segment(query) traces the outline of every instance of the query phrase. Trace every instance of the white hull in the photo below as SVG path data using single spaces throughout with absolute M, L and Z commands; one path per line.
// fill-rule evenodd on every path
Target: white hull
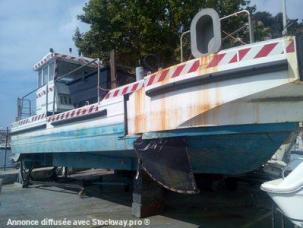
M 301 227 L 303 227 L 303 189 L 300 190 L 300 191 L 292 193 L 286 194 L 267 193 L 269 194 L 269 195 L 287 217 L 295 224 Z
M 261 189 L 267 192 L 272 199 L 279 207 L 286 216 L 295 224 L 303 228 L 303 162 L 293 170 L 287 177 L 266 182 L 262 184 Z
M 295 52 L 288 53 L 282 49 L 292 42 L 291 38 L 270 41 L 278 43 L 272 51 L 271 55 L 260 58 L 250 58 L 256 54 L 250 53 L 235 64 L 224 60 L 229 60 L 229 54 L 234 52 L 233 48 L 222 54 L 224 57 L 216 67 L 212 67 L 214 58 L 204 57 L 199 60 L 199 70 L 192 72 L 188 71 L 195 61 L 162 70 L 145 79 L 147 81 L 146 86 L 130 95 L 128 103 L 128 121 L 129 133 L 133 134 L 173 130 L 183 128 L 252 124 L 299 122 L 303 121 L 303 84 L 300 80 L 297 61 Z M 262 50 L 263 42 L 250 47 L 252 53 L 255 49 Z M 182 70 L 181 76 L 173 77 L 181 66 Z M 165 79 L 161 80 L 162 75 L 166 75 Z

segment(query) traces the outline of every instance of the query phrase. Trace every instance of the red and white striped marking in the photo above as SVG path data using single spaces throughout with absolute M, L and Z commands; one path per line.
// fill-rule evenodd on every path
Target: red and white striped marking
M 270 57 L 278 55 L 283 55 L 286 51 L 286 53 L 290 53 L 295 51 L 294 40 L 290 40 L 287 46 L 284 48 L 284 39 L 282 40 L 273 40 L 272 42 L 263 44 L 256 45 L 223 51 L 218 52 L 218 53 L 211 56 L 207 56 L 185 62 L 162 70 L 154 73 L 150 75 L 145 78 L 145 86 L 147 87 L 154 84 L 170 78 L 176 78 L 180 76 L 185 75 L 196 72 L 200 70 L 205 70 L 213 68 L 218 67 L 226 66 L 247 61 L 251 61 L 259 59 L 266 57 Z
M 182 63 L 176 66 L 168 68 L 165 69 L 152 74 L 145 79 L 145 86 L 147 87 L 151 85 L 165 80 L 169 78 L 175 78 L 181 76 L 179 75 L 187 74 L 195 72 L 199 69 L 200 65 L 200 59 L 196 59 L 183 63 Z
M 98 104 L 94 104 L 86 106 L 85 106 L 75 109 L 65 112 L 50 116 L 46 118 L 46 114 L 42 114 L 33 116 L 19 121 L 17 122 L 18 126 L 20 126 L 31 123 L 40 121 L 41 120 L 47 120 L 47 122 L 54 122 L 62 120 L 71 119 L 76 117 L 83 116 L 98 112 L 99 110 Z
M 265 57 L 269 57 L 284 54 L 284 40 L 275 40 L 270 43 L 255 45 L 247 47 L 241 47 L 219 52 L 219 53 L 213 55 L 191 60 L 156 72 L 149 75 L 143 80 L 136 82 L 117 88 L 110 90 L 107 94 L 104 99 L 108 99 L 113 98 L 127 94 L 132 93 L 139 89 L 155 84 L 170 78 L 176 78 L 180 76 L 198 72 L 200 70 L 223 66 L 231 65 L 236 63 L 240 63 L 246 61 L 256 60 Z M 285 50 L 287 53 L 294 52 L 294 42 L 295 41 L 291 40 Z
M 45 95 L 46 95 L 46 90 L 44 90 L 40 91 L 40 92 L 36 94 L 36 98 L 39 98 Z M 48 89 L 48 93 L 52 92 L 53 91 L 53 87 L 49 87 Z
M 65 112 L 50 116 L 47 119 L 48 122 L 54 122 L 63 120 L 72 119 L 76 117 L 83 116 L 98 112 L 99 110 L 98 104 L 93 104 L 91 105 L 85 106 L 75 109 Z
M 137 90 L 141 89 L 144 85 L 144 80 L 142 80 L 132 83 L 116 88 L 109 91 L 104 98 L 104 99 L 108 99 L 113 98 L 127 94 L 129 94 L 135 92 Z
M 33 66 L 34 71 L 35 70 L 37 70 L 50 61 L 50 60 L 55 59 L 62 59 L 62 60 L 74 62 L 82 65 L 86 64 L 94 60 L 94 59 L 89 58 L 85 57 L 77 57 L 69 55 L 57 53 L 49 53 Z M 97 67 L 98 65 L 97 61 L 88 65 L 92 67 Z M 100 64 L 102 64 L 101 61 Z
M 41 115 L 37 115 L 24 119 L 23 119 L 17 122 L 18 126 L 20 126 L 31 123 L 36 122 L 37 122 L 46 118 L 46 114 L 39 114 Z
M 278 55 L 283 55 L 286 53 L 291 53 L 295 52 L 295 44 L 293 39 L 290 39 L 286 45 L 284 43 L 286 39 L 282 39 L 278 40 L 273 40 L 267 43 L 255 44 L 223 51 L 213 55 L 200 58 L 181 63 L 177 65 L 164 69 L 149 75 L 143 80 L 132 83 L 110 90 L 105 97 L 105 100 L 132 93 L 140 89 L 160 82 L 170 78 L 175 78 L 192 73 L 196 73 L 204 69 L 210 69 L 215 67 L 228 66 L 234 64 L 245 62 Z M 47 118 L 48 122 L 56 121 L 68 119 L 93 113 L 98 111 L 98 107 L 97 103 L 92 105 L 83 107 L 51 116 Z M 66 58 L 72 60 L 78 61 L 84 64 L 90 61 L 89 60 L 56 53 L 51 53 L 43 58 L 36 68 L 37 69 L 54 57 Z M 17 121 L 18 125 L 22 125 L 41 120 L 47 117 L 45 114 L 40 114 L 23 120 Z M 40 97 L 46 94 L 45 90 L 36 95 Z M 53 87 L 49 87 L 49 92 L 53 91 Z
M 39 69 L 41 67 L 49 61 L 54 58 L 55 54 L 56 53 L 50 53 L 48 54 L 42 58 L 39 62 L 34 65 L 33 68 L 35 70 Z

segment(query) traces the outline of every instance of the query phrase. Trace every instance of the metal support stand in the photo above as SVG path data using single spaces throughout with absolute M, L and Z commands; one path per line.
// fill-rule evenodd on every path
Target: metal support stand
M 5 144 L 4 159 L 4 164 L 3 168 L 5 172 L 6 169 L 6 165 L 7 155 L 8 147 L 9 133 L 9 129 L 7 126 L 5 140 Z
M 77 190 L 78 192 L 79 197 L 84 197 L 85 195 L 85 187 L 88 185 L 84 182 L 80 183 L 81 184 L 73 183 L 62 183 L 51 181 L 31 181 L 31 184 L 36 185 L 37 185 L 36 188 L 47 187 L 56 187 L 66 189 L 64 188 L 68 189 Z
M 21 181 L 20 179 L 23 188 L 27 188 L 29 186 L 31 177 L 32 167 L 26 167 L 25 161 L 22 159 L 21 158 L 20 165 L 20 173 Z
M 147 217 L 159 214 L 163 211 L 164 207 L 163 196 L 163 188 L 149 177 L 141 168 L 139 174 L 134 180 L 133 196 L 132 209 L 132 215 L 137 216 L 135 217 L 142 218 Z

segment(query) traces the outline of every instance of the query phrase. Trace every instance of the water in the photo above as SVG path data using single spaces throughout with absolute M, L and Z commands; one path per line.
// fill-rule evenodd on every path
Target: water
M 13 156 L 13 155 L 10 149 L 7 150 L 6 161 L 6 165 L 7 169 L 9 167 L 15 167 L 15 163 L 13 162 L 11 157 Z M 4 148 L 0 148 L 0 168 L 3 168 L 4 166 L 5 153 L 5 149 Z

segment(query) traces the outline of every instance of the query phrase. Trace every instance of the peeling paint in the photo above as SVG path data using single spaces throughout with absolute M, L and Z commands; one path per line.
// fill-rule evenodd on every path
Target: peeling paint
M 303 116 L 299 110 L 303 109 L 302 102 L 303 94 L 301 93 L 303 84 L 299 83 L 298 66 L 295 51 L 288 52 L 293 42 L 295 49 L 295 44 L 293 36 L 278 40 L 273 40 L 272 48 L 268 50 L 263 47 L 257 53 L 254 60 L 249 59 L 249 52 L 242 53 L 240 60 L 238 54 L 243 48 L 227 50 L 224 55 L 234 56 L 238 56 L 236 60 L 231 62 L 233 67 L 238 69 L 256 64 L 278 61 L 284 59 L 288 60 L 289 68 L 288 72 L 284 70 L 254 74 L 253 70 L 249 76 L 233 78 L 206 83 L 197 82 L 189 87 L 172 89 L 159 95 L 155 94 L 150 97 L 145 94 L 149 89 L 159 87 L 191 78 L 199 78 L 211 73 L 223 71 L 231 68 L 225 68 L 216 63 L 224 57 L 215 54 L 199 58 L 199 66 L 195 74 L 187 74 L 175 77 L 167 77 L 174 72 L 184 69 L 183 63 L 169 68 L 164 69 L 152 74 L 155 78 L 152 86 L 145 83 L 144 87 L 131 95 L 128 105 L 130 113 L 128 118 L 129 124 L 129 134 L 137 134 L 148 132 L 170 130 L 181 128 L 188 128 L 204 126 L 211 126 L 235 124 L 262 123 L 279 121 L 302 120 Z M 278 99 L 282 97 L 299 97 L 299 101 L 294 101 L 288 100 L 288 106 L 294 107 L 291 102 L 296 102 L 299 114 L 288 114 L 288 116 L 278 115 L 275 119 L 268 117 L 282 110 L 285 106 L 285 101 Z M 273 49 L 276 55 L 270 58 L 265 56 Z M 266 104 L 262 103 L 262 99 L 270 99 Z M 283 45 L 285 51 L 279 51 Z M 253 44 L 251 49 L 260 44 Z M 265 41 L 262 45 L 269 46 Z M 301 89 L 295 88 L 297 84 Z M 271 111 L 266 108 L 271 106 Z M 280 91 L 283 86 L 284 90 Z M 254 100 L 254 104 L 250 102 Z

